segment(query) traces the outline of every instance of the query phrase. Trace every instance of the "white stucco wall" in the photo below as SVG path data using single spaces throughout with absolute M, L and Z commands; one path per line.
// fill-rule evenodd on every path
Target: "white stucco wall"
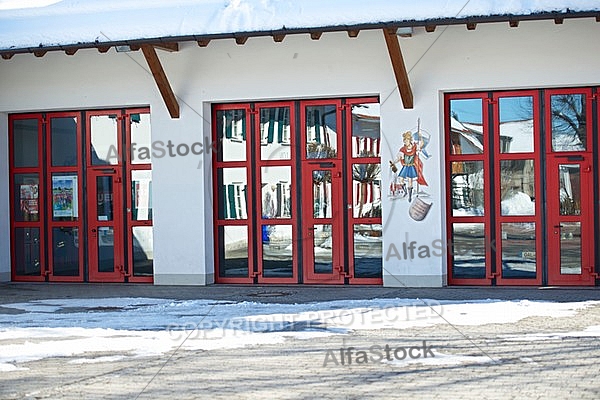
M 8 117 L 6 113 L 0 113 L 0 282 L 10 281 L 10 233 L 9 192 L 9 180 L 8 141 L 8 135 L 1 132 L 8 133 Z
M 250 38 L 244 46 L 236 45 L 233 39 L 212 41 L 205 49 L 193 43 L 181 43 L 179 53 L 158 52 L 181 108 L 181 119 L 170 119 L 141 52 L 100 54 L 95 50 L 81 50 L 71 57 L 56 51 L 38 59 L 31 55 L 18 55 L 0 62 L 0 112 L 65 110 L 145 105 L 151 106 L 152 139 L 190 144 L 211 135 L 210 103 L 252 100 L 274 100 L 350 96 L 381 95 L 381 128 L 385 144 L 382 148 L 382 186 L 387 190 L 391 178 L 387 166 L 401 146 L 402 132 L 415 128 L 419 117 L 422 128 L 433 136 L 428 148 L 433 157 L 423 162 L 432 208 L 424 221 L 416 222 L 409 218 L 406 200 L 383 200 L 384 258 L 393 243 L 399 251 L 406 239 L 429 245 L 436 239 L 445 240 L 443 144 L 443 91 L 507 89 L 599 84 L 600 52 L 592 51 L 593 43 L 582 38 L 598 37 L 600 25 L 592 19 L 566 21 L 562 26 L 550 22 L 522 22 L 518 28 L 509 28 L 507 23 L 478 25 L 476 31 L 467 31 L 464 26 L 440 27 L 432 34 L 417 28 L 413 37 L 400 39 L 415 98 L 415 109 L 404 110 L 398 93 L 382 33 L 378 31 L 365 31 L 352 40 L 344 33 L 326 33 L 316 42 L 307 35 L 290 35 L 280 44 L 269 38 Z M 207 284 L 213 282 L 212 173 L 211 155 L 153 159 L 153 180 L 155 280 L 156 284 Z M 446 280 L 445 257 L 402 260 L 392 255 L 384 264 L 384 286 L 442 286 Z M 6 116 L 0 119 L 0 159 L 6 164 Z M 0 168 L 0 208 L 7 210 L 7 178 Z M 8 246 L 0 243 L 0 260 L 8 260 Z M 7 232 L 8 219 L 0 217 L 0 232 Z

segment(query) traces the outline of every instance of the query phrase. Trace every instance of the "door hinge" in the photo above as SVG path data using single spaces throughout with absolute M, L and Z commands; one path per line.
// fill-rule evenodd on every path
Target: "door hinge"
M 490 272 L 487 276 L 486 278 L 489 279 L 493 279 L 499 277 L 500 277 L 500 273 L 498 272 Z
M 484 98 L 484 101 L 488 104 L 497 104 L 498 102 L 498 100 L 494 100 L 493 98 Z
M 262 276 L 262 272 L 252 272 L 250 275 L 251 278 L 260 277 Z
M 131 275 L 130 273 L 126 272 L 124 266 L 122 265 L 121 264 L 118 268 L 122 276 L 123 275 L 125 277 L 130 277 Z
M 345 278 L 354 278 L 353 275 L 344 271 L 344 267 L 343 266 L 339 266 L 337 267 L 339 274 Z
M 593 266 L 587 266 L 589 267 L 584 268 L 588 270 L 590 275 L 596 279 L 600 279 L 600 273 L 594 272 L 595 267 Z

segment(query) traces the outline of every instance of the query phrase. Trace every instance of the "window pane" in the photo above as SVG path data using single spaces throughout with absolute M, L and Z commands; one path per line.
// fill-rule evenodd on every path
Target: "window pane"
M 354 277 L 359 278 L 382 278 L 382 259 L 383 255 L 382 246 L 382 224 L 356 224 L 354 227 Z
M 153 272 L 153 227 L 149 226 L 137 226 L 132 228 L 132 232 L 133 276 L 152 276 Z
M 467 162 L 451 162 L 452 174 L 451 176 L 452 210 L 452 216 L 484 216 L 484 170 L 482 161 L 469 161 Z
M 291 198 L 292 194 L 291 177 L 291 167 L 287 166 L 277 166 L 273 167 L 261 167 L 262 201 L 261 200 L 262 213 L 262 218 L 291 218 L 292 214 L 291 209 Z
M 52 239 L 53 271 L 53 275 L 58 276 L 79 276 L 79 243 L 78 228 L 70 227 L 52 228 Z
M 534 179 L 535 173 L 533 160 L 500 160 L 501 188 L 501 211 L 502 215 L 535 215 L 535 183 Z
M 78 175 L 71 173 L 52 173 L 52 199 L 53 221 L 75 221 L 78 217 L 78 189 Z
M 264 108 L 260 109 L 260 126 L 261 160 L 270 160 L 291 159 L 291 152 L 290 147 L 291 141 L 290 118 L 290 107 L 276 107 L 274 108 Z
M 40 221 L 39 188 L 39 178 L 38 174 L 14 174 L 14 194 L 15 198 L 13 202 L 13 206 L 14 220 L 18 222 L 27 221 Z
M 92 165 L 117 165 L 120 161 L 118 151 L 119 146 L 118 139 L 117 115 L 110 115 L 108 116 L 92 116 L 90 120 L 91 130 L 91 161 Z
M 562 222 L 560 229 L 560 267 L 561 265 L 560 274 L 580 274 L 582 273 L 581 222 Z
M 307 159 L 337 158 L 337 107 L 334 105 L 326 105 L 324 106 L 306 106 L 306 141 L 307 145 L 306 152 Z
M 586 97 L 582 94 L 564 94 L 551 96 L 552 130 L 552 151 L 586 151 L 586 122 Z
M 501 223 L 502 270 L 502 278 L 536 279 L 536 256 L 535 223 L 531 222 L 525 223 Z
M 14 167 L 38 167 L 38 119 L 26 119 L 24 120 L 17 120 L 13 121 L 13 145 Z
M 377 164 L 354 164 L 352 168 L 353 180 L 353 198 L 352 202 L 353 206 L 353 214 L 354 218 L 381 218 L 381 167 L 378 162 Z
M 217 137 L 220 144 L 219 149 L 217 152 L 218 161 L 245 161 L 247 148 L 246 142 L 247 134 L 246 130 L 247 128 L 245 110 L 241 109 L 239 110 L 219 110 L 216 114 Z
M 14 236 L 15 240 L 15 261 L 16 275 L 21 276 L 36 276 L 41 274 L 40 249 L 40 232 L 39 228 L 15 228 L 15 232 Z
M 218 242 L 220 245 L 218 249 L 219 253 L 219 276 L 224 277 L 246 277 L 249 275 L 248 242 L 248 230 L 247 226 L 220 226 L 218 229 L 219 235 Z
M 314 265 L 313 269 L 314 273 L 325 273 L 329 274 L 333 273 L 333 268 L 332 229 L 332 225 L 326 224 L 328 225 L 314 225 L 313 237 Z
M 151 155 L 152 151 L 151 146 L 151 139 L 150 114 L 131 114 L 130 119 L 131 145 L 131 153 L 130 155 L 132 164 L 142 164 L 151 163 Z
M 115 267 L 114 236 L 114 229 L 111 227 L 98 227 L 98 256 L 98 272 L 114 272 Z
M 380 157 L 381 144 L 380 141 L 380 107 L 379 103 L 366 103 L 364 104 L 356 104 L 352 105 L 352 157 Z
M 78 161 L 77 159 L 78 153 L 77 140 L 78 136 L 77 127 L 77 117 L 66 117 L 64 118 L 51 118 L 50 122 L 51 132 L 52 166 L 77 166 Z
M 561 164 L 559 167 L 559 193 L 560 215 L 581 215 L 581 204 L 580 165 L 576 164 Z
M 219 219 L 236 219 L 240 220 L 247 219 L 248 206 L 247 185 L 247 181 L 246 168 L 222 168 L 217 171 L 219 204 L 218 209 Z
M 313 171 L 313 218 L 332 218 L 332 178 L 331 171 L 327 170 L 320 170 L 316 171 Z
M 293 277 L 293 254 L 292 225 L 262 225 L 262 232 L 263 260 L 263 277 Z
M 453 223 L 453 227 L 452 245 L 451 249 L 453 256 L 452 274 L 454 278 L 485 278 L 486 274 L 485 262 L 486 248 L 486 242 L 483 223 Z
M 131 211 L 133 220 L 141 221 L 142 220 L 152 220 L 152 170 L 133 170 L 131 173 L 131 181 L 132 209 Z
M 500 129 L 500 153 L 506 153 L 533 152 L 534 148 L 533 104 L 533 97 L 529 96 L 521 97 L 507 97 L 499 99 Z
M 484 149 L 482 99 L 458 99 L 456 100 L 450 100 L 450 139 L 450 154 L 482 154 Z
M 114 206 L 113 201 L 113 176 L 100 176 L 96 178 L 97 192 L 97 221 L 112 221 L 113 219 Z

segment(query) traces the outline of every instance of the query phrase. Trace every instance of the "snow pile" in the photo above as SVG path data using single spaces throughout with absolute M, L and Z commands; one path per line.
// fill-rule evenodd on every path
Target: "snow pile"
M 597 0 L 513 0 L 509 1 L 481 0 L 467 2 L 463 0 L 369 0 L 340 0 L 336 1 L 310 0 L 295 1 L 283 0 L 109 0 L 0 0 L 0 49 L 20 48 L 164 37 L 266 31 L 286 29 L 366 24 L 395 21 L 422 21 L 431 19 L 495 15 L 526 15 L 543 12 L 589 11 L 600 10 L 600 5 Z

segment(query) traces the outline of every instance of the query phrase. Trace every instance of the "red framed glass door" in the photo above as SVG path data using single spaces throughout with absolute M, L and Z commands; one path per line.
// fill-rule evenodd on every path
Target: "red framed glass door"
M 594 195 L 592 143 L 591 108 L 592 95 L 591 89 L 547 90 L 545 98 L 548 111 L 546 115 L 547 201 L 548 285 L 593 285 L 595 281 L 594 266 L 593 225 L 594 217 L 593 213 Z
M 343 235 L 343 220 L 344 216 L 343 199 L 343 173 L 342 162 L 343 146 L 342 137 L 341 101 L 301 101 L 302 163 L 302 206 L 301 230 L 303 238 L 303 282 L 308 283 L 343 284 L 345 276 L 344 259 L 345 253 Z
M 122 162 L 122 127 L 120 113 L 114 110 L 87 114 L 87 183 L 88 205 L 87 220 L 89 280 L 93 282 L 121 282 L 125 280 L 123 233 L 124 228 L 123 223 Z

